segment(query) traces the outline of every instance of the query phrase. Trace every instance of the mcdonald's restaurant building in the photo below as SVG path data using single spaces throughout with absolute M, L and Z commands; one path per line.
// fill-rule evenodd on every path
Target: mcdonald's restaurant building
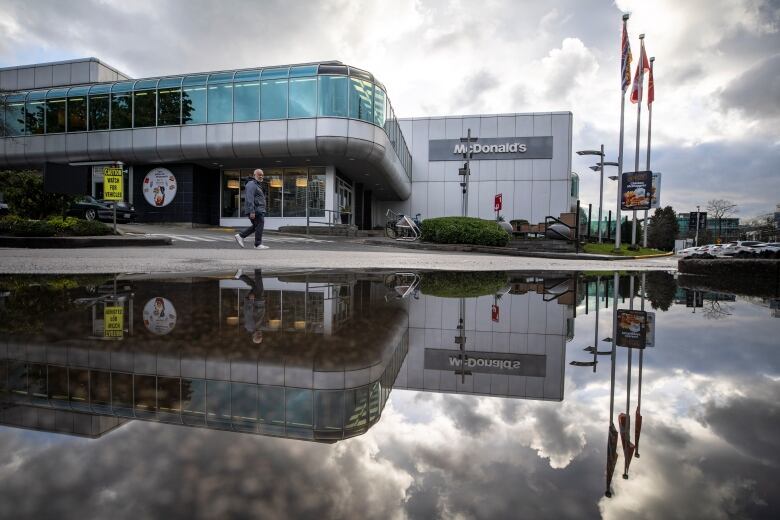
M 255 168 L 264 168 L 268 206 L 266 227 L 312 223 L 349 222 L 364 230 L 383 225 L 387 209 L 424 218 L 462 214 L 464 153 L 471 153 L 467 203 L 469 216 L 495 219 L 494 196 L 502 194 L 504 219 L 524 219 L 534 223 L 572 210 L 577 197 L 577 176 L 571 173 L 572 113 L 566 112 L 430 117 L 398 119 L 385 86 L 369 72 L 336 61 L 158 77 L 135 80 L 93 57 L 79 60 L 0 68 L 0 169 L 36 168 L 44 172 L 45 190 L 103 197 L 103 167 L 120 163 L 124 170 L 126 199 L 133 203 L 140 222 L 175 222 L 202 225 L 240 226 L 248 224 L 243 208 L 244 184 Z M 462 142 L 469 133 L 476 141 Z

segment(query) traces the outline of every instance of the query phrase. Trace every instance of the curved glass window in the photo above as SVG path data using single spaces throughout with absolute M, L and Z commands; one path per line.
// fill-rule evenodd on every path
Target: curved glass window
M 288 79 L 261 79 L 260 108 L 260 116 L 262 120 L 279 119 L 283 119 L 287 117 Z
M 283 181 L 283 217 L 306 217 L 306 204 L 308 184 L 308 170 L 304 168 L 297 169 L 293 168 L 285 169 Z
M 107 130 L 109 126 L 110 100 L 110 86 L 106 85 L 98 85 L 90 88 L 89 95 L 89 117 L 88 126 L 89 130 Z
M 289 71 L 289 78 L 298 77 L 317 76 L 318 65 L 312 65 L 310 66 L 303 66 L 291 67 Z
M 225 73 L 213 74 L 209 76 L 208 85 L 208 123 L 218 123 L 231 122 L 233 118 L 233 87 L 232 80 L 233 72 Z
M 68 89 L 57 89 L 48 91 L 46 98 L 46 133 L 62 133 L 66 131 L 66 107 L 67 103 L 66 98 Z
M 312 401 L 313 395 L 310 389 L 285 388 L 286 408 L 286 422 L 288 426 L 307 427 L 312 427 L 313 423 L 313 405 Z
M 138 128 L 156 126 L 156 114 L 157 110 L 156 103 L 156 94 L 157 80 L 136 81 L 133 94 L 134 123 L 134 127 Z
M 344 76 L 318 76 L 319 88 L 319 106 L 318 115 L 323 116 L 347 117 L 347 108 L 348 104 L 347 97 L 347 90 L 348 78 Z
M 75 87 L 68 90 L 67 105 L 67 131 L 72 132 L 87 131 L 87 95 L 89 91 L 89 87 Z
M 158 126 L 181 125 L 181 88 L 182 78 L 167 78 L 159 81 L 157 93 L 157 122 Z
M 5 115 L 4 122 L 6 135 L 13 136 L 23 135 L 25 132 L 25 104 L 26 94 L 9 95 L 5 100 Z
M 374 90 L 374 123 L 380 127 L 384 127 L 385 123 L 385 117 L 386 111 L 385 107 L 386 103 L 386 96 L 384 91 L 380 87 L 376 86 Z
M 350 78 L 349 99 L 349 117 L 366 121 L 373 122 L 373 93 L 374 87 L 371 82 L 352 77 Z
M 233 96 L 234 102 L 234 121 L 251 121 L 260 119 L 260 84 L 259 79 L 260 75 L 260 71 L 242 71 L 235 74 L 235 79 Z
M 111 91 L 111 129 L 123 129 L 132 127 L 132 91 L 133 83 L 129 82 L 119 83 L 113 85 Z
M 185 77 L 182 84 L 182 106 L 181 110 L 182 116 L 182 122 L 185 124 L 199 124 L 206 123 L 207 104 L 206 93 L 207 93 L 206 86 L 207 75 Z
M 304 77 L 302 78 L 294 78 L 289 80 L 289 118 L 299 118 L 312 117 L 316 116 L 317 98 L 317 77 Z
M 289 68 L 285 67 L 278 68 L 274 68 L 264 69 L 261 72 L 261 80 L 272 79 L 287 78 L 289 74 Z
M 267 169 L 265 177 L 265 190 L 267 202 L 267 211 L 266 216 L 271 217 L 282 217 L 283 183 L 283 169 Z
M 36 92 L 32 92 L 28 94 L 25 109 L 26 133 L 32 135 L 43 134 L 45 130 L 45 97 L 46 91 L 40 91 Z

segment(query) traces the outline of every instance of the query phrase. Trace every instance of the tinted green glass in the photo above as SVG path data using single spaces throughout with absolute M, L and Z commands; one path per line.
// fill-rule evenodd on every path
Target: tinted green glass
M 286 402 L 286 422 L 288 426 L 307 427 L 311 427 L 313 423 L 313 414 L 312 391 L 307 389 L 287 388 L 285 392 Z
M 385 105 L 386 103 L 386 96 L 384 91 L 380 88 L 376 87 L 374 91 L 375 92 L 374 99 L 374 123 L 379 126 L 384 127 L 385 123 L 385 119 L 386 109 Z
M 156 122 L 156 90 L 143 90 L 133 92 L 134 100 L 134 128 L 146 127 L 155 126 Z
M 178 87 L 160 88 L 158 91 L 158 126 L 175 125 L 181 124 L 181 117 L 180 113 L 181 107 L 181 89 Z
M 109 94 L 90 94 L 89 101 L 89 130 L 107 130 L 109 127 Z
M 287 91 L 288 83 L 286 79 L 275 79 L 261 81 L 260 111 L 261 119 L 265 120 L 274 119 L 282 119 L 287 117 Z
M 45 92 L 33 92 L 28 95 L 25 111 L 26 125 L 26 132 L 29 134 L 43 134 L 45 129 L 45 99 L 44 101 Z
M 348 78 L 344 76 L 319 76 L 319 107 L 318 114 L 322 116 L 328 116 L 347 117 L 347 94 Z
M 232 114 L 233 104 L 233 87 L 232 83 L 222 83 L 218 84 L 208 84 L 208 123 L 219 123 L 232 121 L 233 113 Z
M 303 78 L 290 79 L 289 88 L 289 118 L 313 117 L 316 115 L 317 97 L 317 77 L 307 77 Z
M 67 131 L 70 132 L 87 131 L 87 100 L 86 95 L 80 95 L 76 96 L 72 95 L 68 97 L 67 106 Z M 72 89 L 71 94 L 73 94 L 75 89 Z
M 350 78 L 349 99 L 349 117 L 366 121 L 373 122 L 373 83 L 355 78 Z
M 182 121 L 186 124 L 201 124 L 206 122 L 206 84 L 202 85 L 196 85 L 183 87 L 182 94 Z
M 249 121 L 258 120 L 260 116 L 260 85 L 259 81 L 242 82 L 234 84 L 234 121 Z
M 66 131 L 66 99 L 64 98 L 47 99 L 46 104 L 46 120 L 47 122 L 46 133 L 61 133 Z
M 280 425 L 284 424 L 285 414 L 284 387 L 265 386 L 261 385 L 258 388 L 258 404 L 260 420 L 265 423 L 275 424 Z
M 23 135 L 25 131 L 25 95 L 14 95 L 6 97 L 5 114 L 5 127 L 7 135 L 14 136 Z
M 132 104 L 131 93 L 125 92 L 120 93 L 111 93 L 111 129 L 119 129 L 130 128 L 132 125 L 132 113 L 131 108 Z

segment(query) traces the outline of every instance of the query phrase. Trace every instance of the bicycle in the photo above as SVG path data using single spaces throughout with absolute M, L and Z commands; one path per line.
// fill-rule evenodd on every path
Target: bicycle
M 419 219 L 420 215 L 419 213 L 413 218 L 403 214 L 397 214 L 389 208 L 386 213 L 386 218 L 385 233 L 387 237 L 397 240 L 414 241 L 420 238 L 421 234 L 419 225 L 420 221 Z

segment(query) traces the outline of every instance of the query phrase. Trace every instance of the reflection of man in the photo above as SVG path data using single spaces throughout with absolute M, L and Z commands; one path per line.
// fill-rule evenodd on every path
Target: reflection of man
M 268 249 L 268 246 L 262 245 L 262 237 L 264 225 L 264 219 L 266 211 L 266 198 L 262 188 L 262 182 L 264 177 L 264 173 L 262 169 L 255 169 L 253 176 L 245 186 L 245 211 L 251 222 L 250 226 L 234 236 L 239 246 L 244 247 L 243 239 L 254 232 L 255 236 L 255 249 Z
M 254 280 L 239 270 L 236 277 L 249 285 L 250 291 L 245 295 L 243 312 L 244 318 L 244 325 L 246 329 L 252 336 L 252 341 L 257 344 L 262 343 L 263 339 L 262 325 L 265 319 L 265 300 L 264 289 L 261 270 L 257 268 L 254 272 Z

